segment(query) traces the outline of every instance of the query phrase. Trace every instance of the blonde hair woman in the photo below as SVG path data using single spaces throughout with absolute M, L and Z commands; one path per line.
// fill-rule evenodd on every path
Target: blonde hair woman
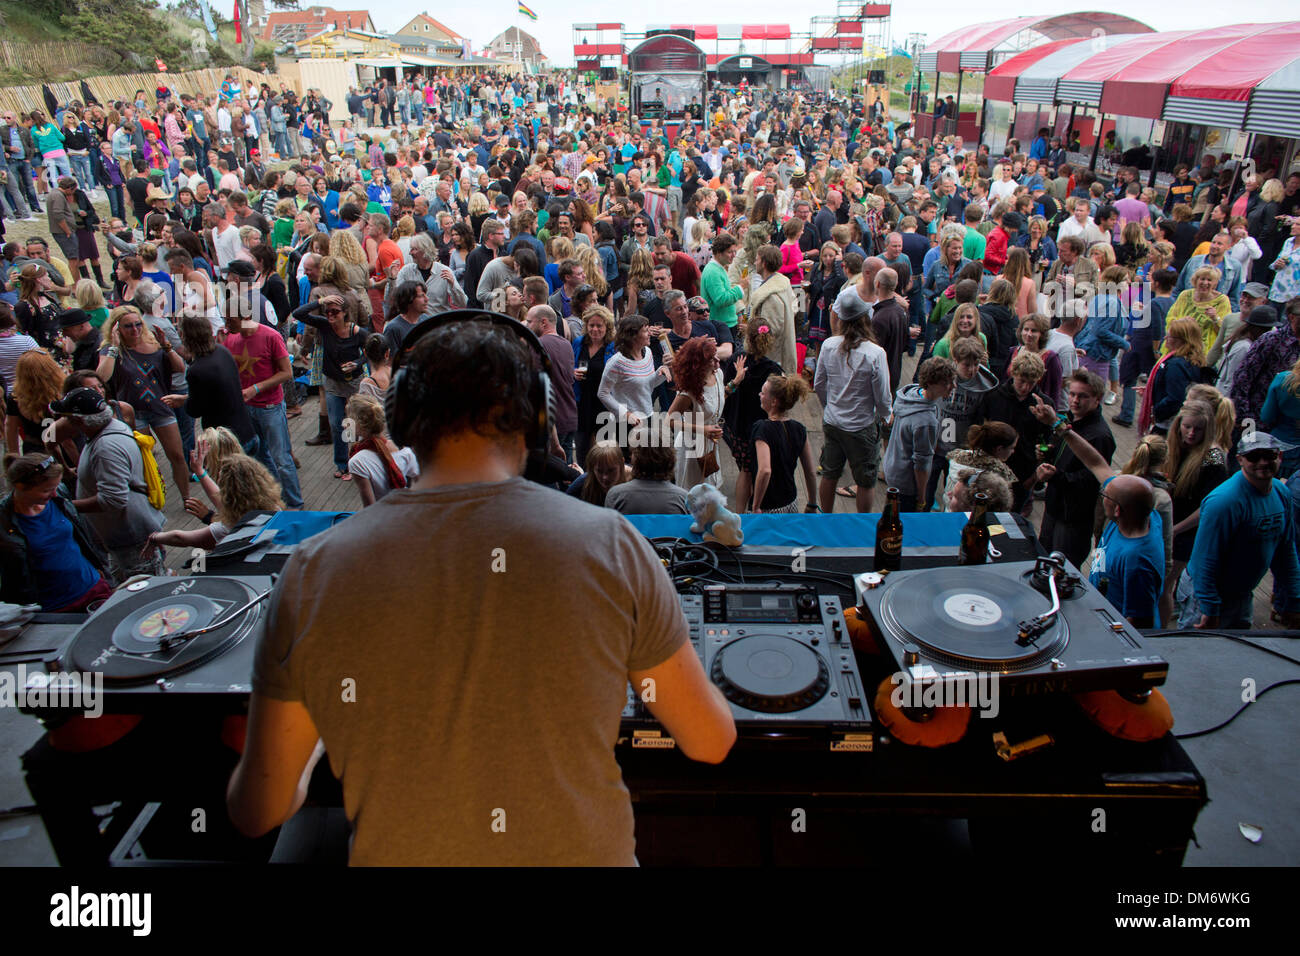
M 208 550 L 215 548 L 246 515 L 256 512 L 275 512 L 281 510 L 281 490 L 277 481 L 261 463 L 242 453 L 231 456 L 223 462 L 216 478 L 221 504 L 216 514 L 217 520 L 200 529 L 189 531 L 161 531 L 150 534 L 149 543 L 154 546 L 196 547 Z
M 91 326 L 98 329 L 106 322 L 109 314 L 101 288 L 95 280 L 87 278 L 78 281 L 74 290 L 74 297 L 78 306 L 90 315 Z
M 1227 450 L 1219 445 L 1216 433 L 1214 409 L 1207 403 L 1195 398 L 1187 398 L 1172 421 L 1168 436 L 1169 454 L 1166 471 L 1170 483 L 1174 509 L 1174 578 L 1175 582 L 1190 559 L 1198 525 L 1200 507 L 1204 498 L 1228 477 Z
M 23 453 L 44 450 L 43 423 L 50 415 L 47 405 L 61 396 L 65 371 L 45 350 L 31 349 L 20 356 L 16 362 L 11 396 L 17 409 L 17 415 L 11 415 L 20 430 Z M 7 435 L 7 442 L 15 436 Z
M 603 275 L 604 267 L 599 254 L 592 245 L 585 244 L 578 244 L 575 248 L 574 256 L 582 265 L 588 282 L 595 290 L 596 300 L 606 305 L 613 304 L 607 298 L 610 290 L 607 282 Z
M 624 315 L 639 314 L 639 294 L 653 288 L 653 260 L 650 254 L 644 250 L 638 249 L 632 254 L 625 289 L 626 308 Z
M 1193 319 L 1202 332 L 1202 350 L 1207 351 L 1212 345 L 1219 332 L 1223 320 L 1232 310 L 1231 302 L 1227 295 L 1218 291 L 1217 287 L 1220 279 L 1220 271 L 1211 266 L 1202 266 L 1193 273 L 1190 288 L 1181 292 L 1166 316 L 1169 323 L 1182 318 Z
M 145 321 L 141 311 L 132 304 L 113 309 L 103 329 L 104 340 L 109 344 L 102 353 L 96 372 L 112 397 L 130 404 L 135 411 L 137 431 L 152 430 L 172 466 L 174 478 L 183 500 L 189 493 L 189 471 L 184 459 L 181 437 L 174 411 L 163 401 L 163 397 L 173 393 L 172 375 L 185 372 L 185 363 L 164 334 L 156 334 Z

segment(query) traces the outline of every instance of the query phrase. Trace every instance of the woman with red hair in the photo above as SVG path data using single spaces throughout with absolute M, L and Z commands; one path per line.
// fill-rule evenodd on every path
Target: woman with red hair
M 673 379 L 679 392 L 669 410 L 670 420 L 679 425 L 679 434 L 675 483 L 687 490 L 702 482 L 720 486 L 721 473 L 717 461 L 718 440 L 723 435 L 720 421 L 725 398 L 724 384 L 714 340 L 704 337 L 696 337 L 688 340 L 677 349 L 672 362 Z

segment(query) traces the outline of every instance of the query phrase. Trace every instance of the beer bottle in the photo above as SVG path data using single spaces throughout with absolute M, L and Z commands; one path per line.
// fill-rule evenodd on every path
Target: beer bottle
M 900 515 L 899 489 L 891 487 L 887 489 L 887 501 L 876 528 L 874 571 L 900 571 L 903 534 L 903 528 Z
M 987 517 L 988 496 L 983 493 L 976 493 L 970 519 L 963 529 L 960 543 L 957 563 L 961 565 L 988 563 L 989 535 Z

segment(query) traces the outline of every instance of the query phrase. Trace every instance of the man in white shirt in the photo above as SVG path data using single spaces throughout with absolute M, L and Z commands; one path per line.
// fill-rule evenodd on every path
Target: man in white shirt
M 1061 381 L 1065 383 L 1079 366 L 1074 337 L 1085 323 L 1087 314 L 1087 300 L 1071 298 L 1062 303 L 1063 313 L 1060 328 L 1050 329 L 1044 348 L 1055 352 L 1059 358 L 1062 372 Z M 1056 410 L 1062 413 L 1068 412 L 1068 402 L 1067 389 L 1063 387 L 1056 396 L 1048 396 L 1054 399 Z
M 991 184 L 989 192 L 989 203 L 995 206 L 998 202 L 1004 199 L 1011 203 L 1018 184 L 1014 181 L 1011 164 L 1007 163 L 998 167 L 998 178 Z
M 1096 225 L 1089 214 L 1091 210 L 1087 200 L 1076 197 L 1071 197 L 1075 200 L 1071 218 L 1064 220 L 1058 228 L 1058 240 L 1071 236 L 1077 236 L 1085 243 L 1085 250 L 1091 247 L 1092 243 L 1107 239 Z
M 223 100 L 217 111 L 217 123 L 219 136 L 221 140 L 230 140 L 232 137 L 232 114 Z
M 214 222 L 212 230 L 213 245 L 217 255 L 218 267 L 224 271 L 238 256 L 241 246 L 238 226 L 233 225 L 228 207 L 223 203 L 214 203 L 209 210 Z

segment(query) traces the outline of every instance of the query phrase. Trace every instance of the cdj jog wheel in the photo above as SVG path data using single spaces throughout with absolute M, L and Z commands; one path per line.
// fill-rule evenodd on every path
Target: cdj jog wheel
M 916 644 L 930 657 L 948 665 L 979 670 L 1017 671 L 1032 668 L 1060 654 L 1068 642 L 1069 632 L 1062 615 L 1027 645 L 1018 644 L 1018 624 L 1048 610 L 1051 602 L 1016 576 L 1010 577 L 993 566 L 927 570 L 922 587 L 919 582 L 897 579 L 886 586 L 879 605 L 885 628 L 898 642 Z
M 259 593 L 240 581 L 226 578 L 165 579 L 94 613 L 81 628 L 59 661 L 63 671 L 101 672 L 107 684 L 127 685 L 147 683 L 191 669 L 219 656 L 248 635 L 262 614 L 260 603 L 209 632 L 167 647 L 163 643 L 166 638 L 212 625 L 255 598 Z
M 769 713 L 787 713 L 811 707 L 828 692 L 831 677 L 822 655 L 809 646 L 790 637 L 778 634 L 755 634 L 728 642 L 714 656 L 711 668 L 711 678 L 728 700 L 747 710 Z

